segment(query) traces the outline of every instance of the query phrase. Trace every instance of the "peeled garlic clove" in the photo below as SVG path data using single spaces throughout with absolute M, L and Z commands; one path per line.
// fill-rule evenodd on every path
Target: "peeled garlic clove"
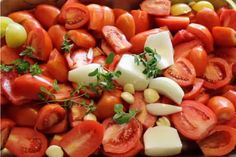
M 178 106 L 171 105 L 162 103 L 154 103 L 150 104 L 147 104 L 146 107 L 147 110 L 150 114 L 158 116 L 168 115 L 182 111 L 182 107 Z

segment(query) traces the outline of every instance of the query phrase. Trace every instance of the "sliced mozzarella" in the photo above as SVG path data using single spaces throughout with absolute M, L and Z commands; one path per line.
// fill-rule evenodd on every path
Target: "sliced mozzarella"
M 85 83 L 89 83 L 96 82 L 96 80 L 97 80 L 95 76 L 88 76 L 89 74 L 90 73 L 97 69 L 101 69 L 101 65 L 99 64 L 92 63 L 94 64 L 90 64 L 79 67 L 70 71 L 69 70 L 68 78 L 69 76 L 68 80 L 76 83 L 81 83 L 81 82 Z
M 158 116 L 162 116 L 171 114 L 176 113 L 182 111 L 182 107 L 172 105 L 161 103 L 150 103 L 152 104 L 147 104 L 146 107 L 147 110 L 150 114 Z
M 169 31 L 166 31 L 162 32 L 148 36 L 148 37 L 145 43 L 145 47 L 149 47 L 156 50 L 156 51 L 161 57 L 161 59 L 159 63 L 158 64 L 158 68 L 163 69 L 167 68 L 168 67 L 174 63 L 174 52 L 172 44 L 170 37 Z M 147 56 L 146 55 L 147 59 L 149 58 L 148 54 Z
M 183 95 L 184 97 L 184 92 L 180 86 L 174 81 L 166 77 L 159 77 L 150 80 L 149 88 L 152 88 L 157 90 L 158 92 L 159 93 L 166 96 L 178 104 L 180 104 L 182 101 Z
M 182 144 L 179 136 L 177 130 L 171 127 L 167 126 L 155 126 L 157 127 L 149 128 L 147 129 L 143 136 L 144 140 L 145 155 L 152 156 L 170 156 L 175 155 L 180 153 L 182 148 Z
M 52 145 L 48 147 L 46 151 L 46 155 L 49 157 L 63 157 L 64 153 L 61 147 L 60 147 L 56 145 Z
M 119 84 L 123 86 L 128 83 L 130 83 L 134 85 L 135 90 L 143 90 L 147 88 L 149 81 L 149 79 L 147 79 L 145 74 L 143 74 L 144 67 L 142 64 L 138 65 L 135 62 L 134 56 L 132 55 L 124 54 L 126 55 L 123 55 L 116 68 L 116 71 L 121 71 L 121 76 L 115 80 L 119 83 Z

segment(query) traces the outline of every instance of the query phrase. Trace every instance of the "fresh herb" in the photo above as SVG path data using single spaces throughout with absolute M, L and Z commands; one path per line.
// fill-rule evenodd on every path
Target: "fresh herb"
M 135 55 L 135 62 L 137 65 L 144 64 L 142 65 L 146 68 L 143 71 L 143 75 L 144 73 L 147 77 L 148 78 L 156 77 L 156 76 L 160 75 L 161 71 L 157 66 L 158 62 L 160 61 L 161 57 L 158 53 L 157 54 L 155 49 L 151 49 L 150 47 L 145 47 L 144 50 L 146 50 L 142 53 L 138 55 Z M 147 61 L 146 56 L 150 57 L 149 58 Z
M 13 70 L 14 68 L 14 66 L 10 65 L 0 64 L 0 67 L 1 71 L 5 72 L 9 72 Z
M 35 52 L 35 49 L 33 47 L 29 46 L 27 46 L 26 49 L 19 54 L 21 56 L 27 56 L 32 57 L 33 56 L 33 52 Z
M 55 98 L 54 94 L 46 88 L 44 87 L 40 87 L 40 93 L 38 94 L 39 98 L 43 101 L 48 102 L 49 98 L 52 97 L 50 98 Z
M 60 90 L 57 80 L 54 80 L 53 83 L 53 88 L 55 91 L 59 91 Z
M 69 53 L 70 52 L 72 47 L 73 47 L 73 43 L 71 43 L 71 41 L 68 36 L 68 34 L 65 34 L 63 39 L 63 43 L 61 47 L 61 48 L 65 53 Z
M 32 76 L 41 74 L 42 72 L 42 71 L 37 63 L 32 65 L 31 65 L 29 70 Z
M 136 110 L 131 109 L 130 108 L 129 113 L 124 112 L 123 109 L 124 108 L 122 104 L 116 104 L 114 107 L 114 112 L 116 113 L 113 117 L 113 119 L 116 123 L 121 124 L 127 123 L 133 118 L 134 118 L 137 112 Z
M 13 64 L 15 65 L 15 69 L 16 69 L 18 73 L 22 74 L 23 73 L 27 73 L 29 69 L 30 65 L 31 64 L 27 61 L 20 59 L 18 59 L 14 61 Z
M 105 61 L 106 64 L 111 64 L 113 62 L 115 55 L 113 52 L 111 52 L 106 59 L 106 63 Z

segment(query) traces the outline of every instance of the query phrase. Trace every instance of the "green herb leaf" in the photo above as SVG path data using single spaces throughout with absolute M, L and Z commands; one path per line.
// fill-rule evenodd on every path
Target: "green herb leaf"
M 53 88 L 55 91 L 59 91 L 60 89 L 58 83 L 57 79 L 56 81 L 55 79 L 53 82 Z
M 99 69 L 97 67 L 96 69 L 88 74 L 88 76 L 92 77 L 97 75 L 99 71 Z
M 30 67 L 30 71 L 31 75 L 34 75 L 32 76 L 37 75 L 38 75 L 42 73 L 42 71 L 38 64 L 36 64 L 38 63 L 34 64 L 31 66 Z
M 137 112 L 138 111 L 130 109 L 129 112 L 130 113 L 125 113 L 123 110 L 123 105 L 121 104 L 116 104 L 114 107 L 114 112 L 116 113 L 113 117 L 113 119 L 116 123 L 121 124 L 127 123 L 133 118 L 134 118 Z
M 21 74 L 24 73 L 28 72 L 30 65 L 30 63 L 21 59 L 18 59 L 14 61 L 13 64 L 14 64 L 17 71 L 17 72 Z
M 68 34 L 65 34 L 64 37 L 63 43 L 61 47 L 62 50 L 66 53 L 70 53 L 72 46 L 73 48 L 73 43 L 71 43 L 71 41 L 68 36 Z
M 35 52 L 35 49 L 33 47 L 29 46 L 27 46 L 26 49 L 19 54 L 21 56 L 27 56 L 32 57 L 33 56 L 33 52 Z
M 0 64 L 0 70 L 4 72 L 8 72 L 12 71 L 14 67 L 11 65 Z
M 106 63 L 105 61 L 106 64 L 111 64 L 113 62 L 115 55 L 113 52 L 111 52 L 106 59 Z

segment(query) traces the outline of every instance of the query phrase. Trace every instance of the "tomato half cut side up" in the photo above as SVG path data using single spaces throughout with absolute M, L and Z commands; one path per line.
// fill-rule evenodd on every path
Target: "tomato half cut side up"
M 142 134 L 142 126 L 139 122 L 139 121 L 134 118 L 129 121 L 128 123 L 120 125 L 121 124 L 116 124 L 111 118 L 107 118 L 103 123 L 105 129 L 104 136 L 102 143 L 104 151 L 108 153 L 125 153 L 131 150 L 135 147 L 137 143 L 140 139 Z
M 193 99 L 198 95 L 200 94 L 202 86 L 203 86 L 204 80 L 202 79 L 196 78 L 195 80 L 192 88 L 191 91 L 190 91 L 186 93 L 185 94 L 183 98 L 186 99 Z
M 60 145 L 65 151 L 69 156 L 74 157 L 86 157 L 90 155 L 95 152 L 95 150 L 99 147 L 102 142 L 104 131 L 103 125 L 95 121 L 94 121 L 87 120 L 80 123 L 71 130 L 64 135 L 60 143 Z
M 140 4 L 140 8 L 144 11 L 145 11 L 149 14 L 157 16 L 166 16 L 170 14 L 170 12 L 171 2 L 168 0 L 146 0 L 144 1 Z
M 203 152 L 205 156 L 223 156 L 231 152 L 234 148 L 235 147 L 236 133 L 235 129 L 229 126 L 223 125 L 219 125 L 215 127 L 213 131 L 210 132 L 209 136 L 197 142 Z
M 208 135 L 209 131 L 214 127 L 217 121 L 216 115 L 207 107 L 203 104 L 190 100 L 186 100 L 181 103 L 182 110 L 183 111 L 172 115 L 171 119 L 176 129 L 184 136 L 190 139 L 195 140 L 199 140 L 203 138 Z
M 188 60 L 184 58 L 179 58 L 175 63 L 164 72 L 164 76 L 174 80 L 175 81 L 181 86 L 188 86 L 193 84 L 196 77 L 196 73 L 194 68 L 191 62 Z
M 211 58 L 208 60 L 208 64 L 205 71 L 203 75 L 204 81 L 205 79 L 204 86 L 205 87 L 209 89 L 218 89 L 226 85 L 231 81 L 232 77 L 232 73 L 231 69 L 229 65 L 224 59 L 220 58 Z
M 48 143 L 47 145 L 47 140 L 45 136 L 41 133 L 34 130 L 30 128 L 22 127 L 14 127 L 11 132 L 6 144 L 6 148 L 12 153 L 17 156 L 22 157 L 43 157 L 46 150 Z

